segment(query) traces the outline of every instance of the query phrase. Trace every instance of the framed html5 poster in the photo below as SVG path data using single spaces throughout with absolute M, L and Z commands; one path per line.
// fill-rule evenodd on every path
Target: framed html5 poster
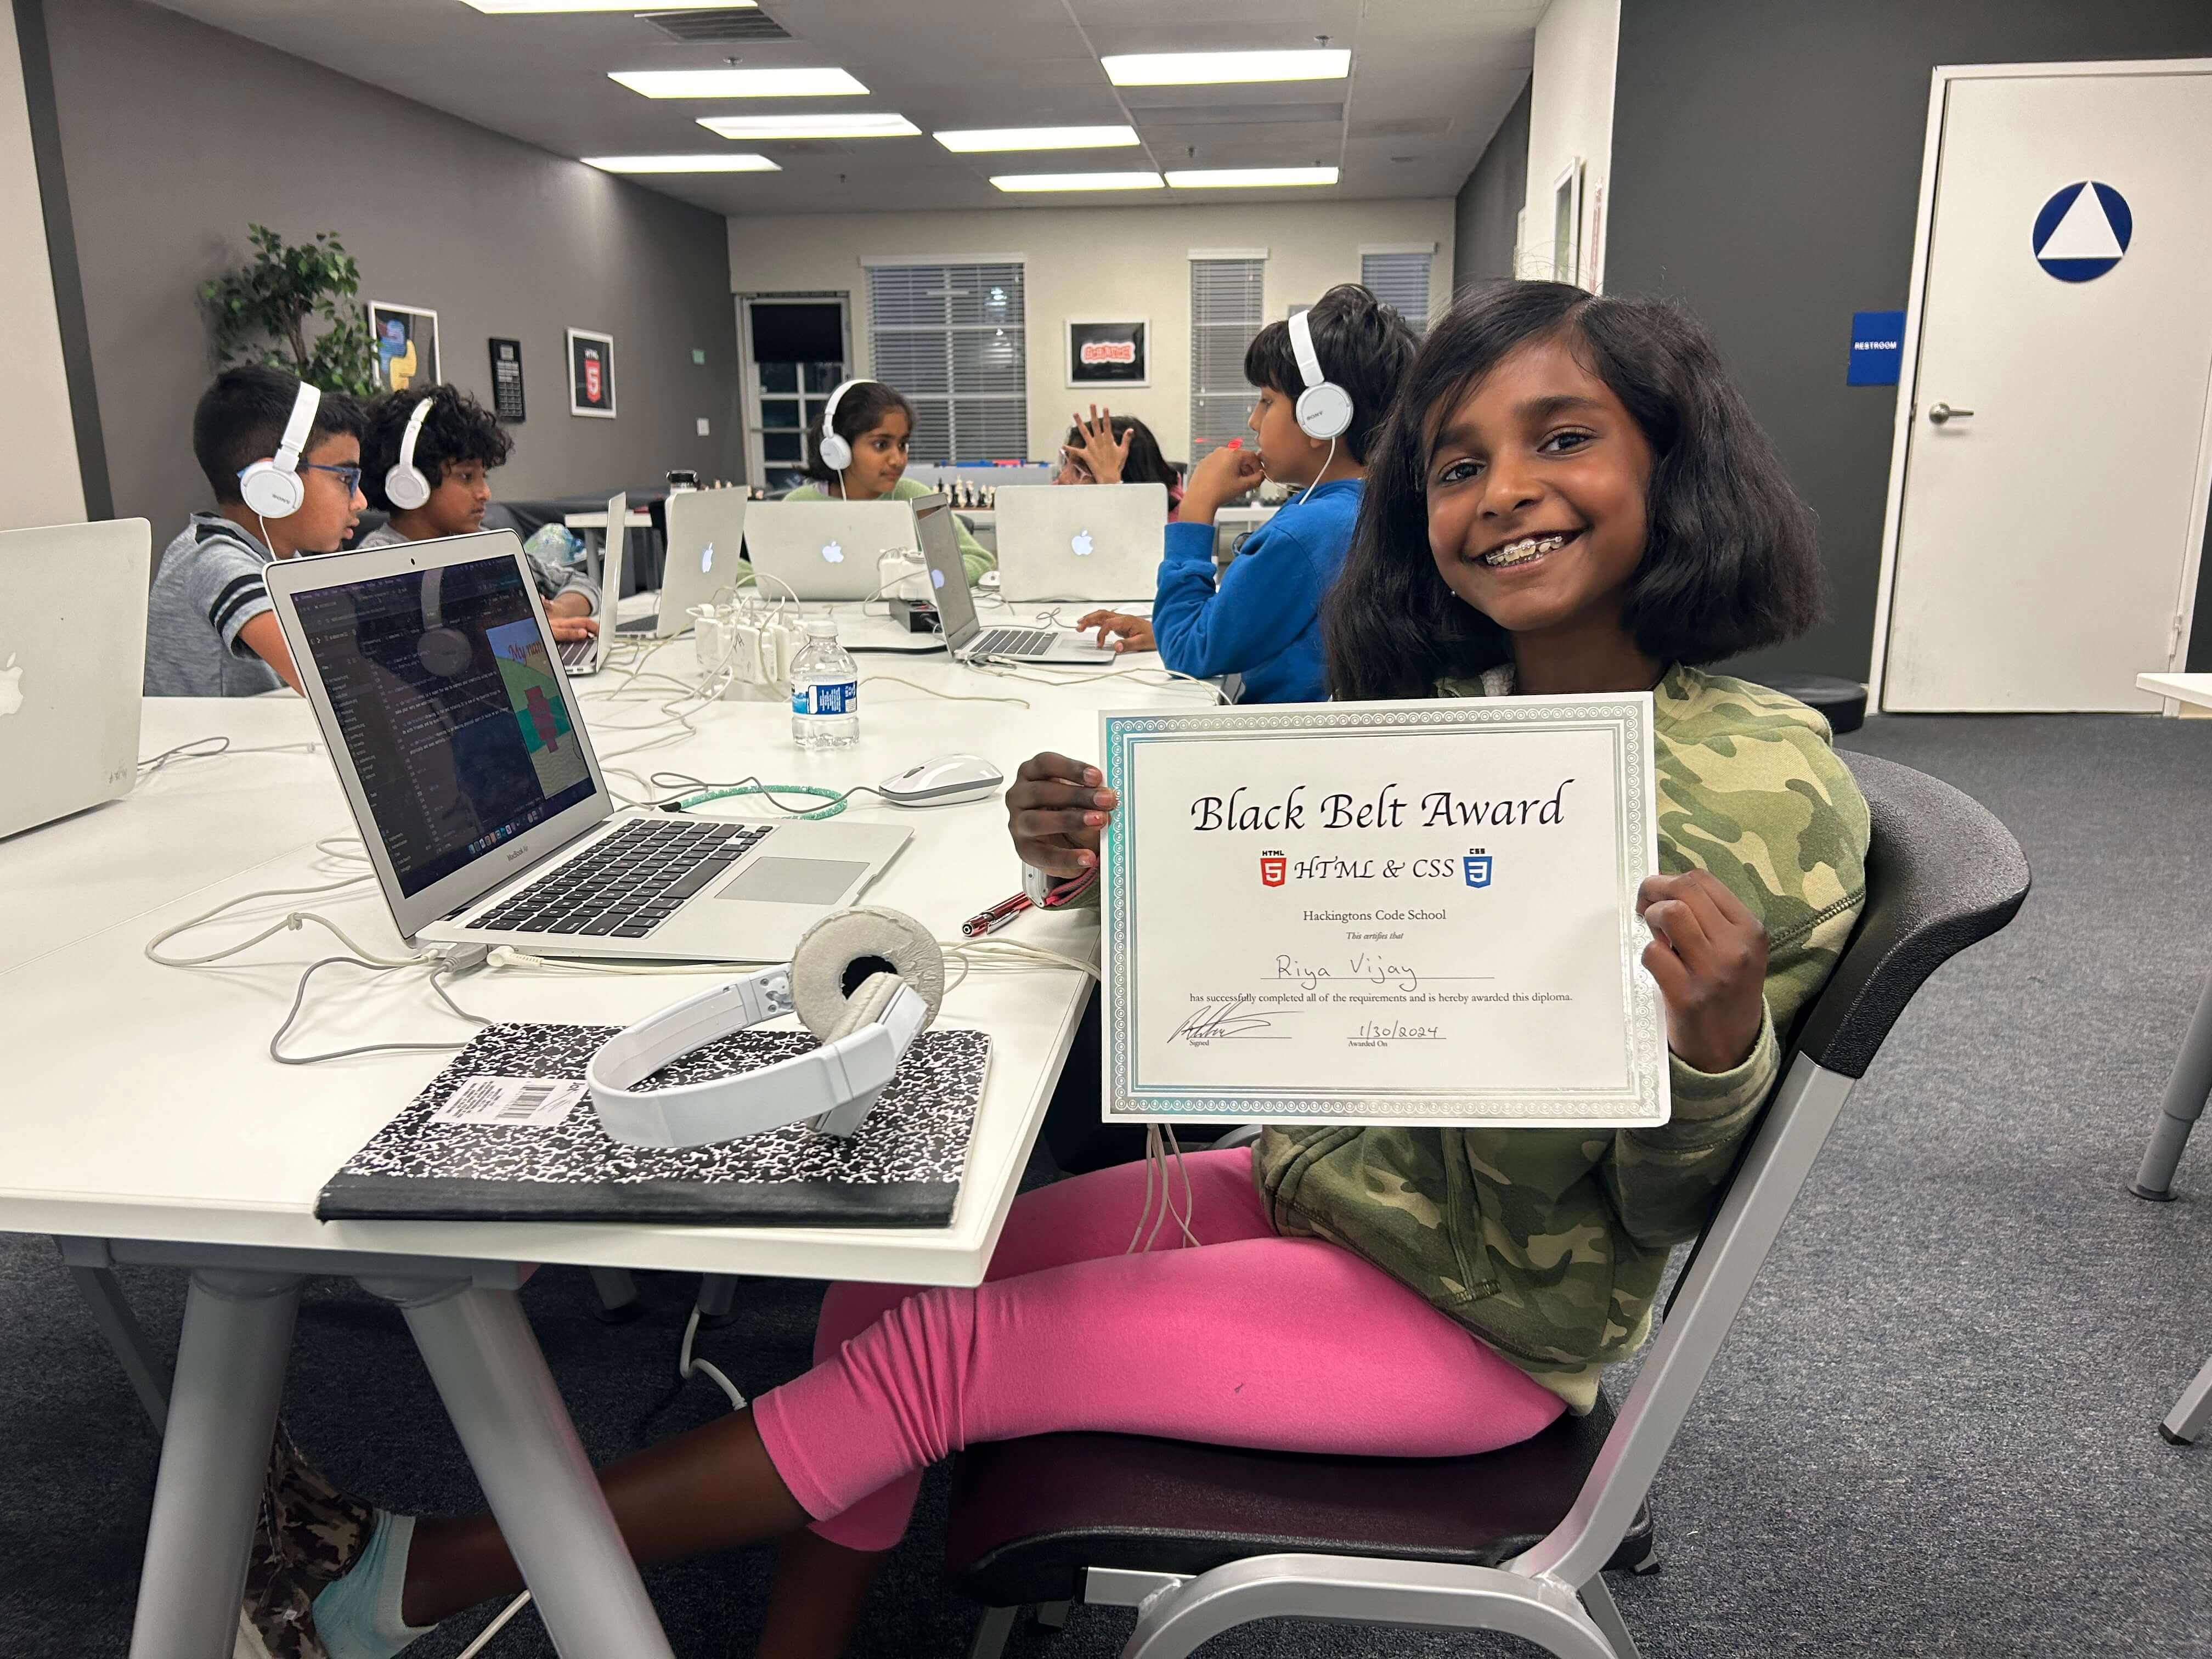
M 614 343 L 611 335 L 570 328 L 566 332 L 572 416 L 612 418 L 617 416 L 617 390 Z
M 1066 386 L 1076 390 L 1149 386 L 1149 320 L 1068 319 L 1066 322 Z

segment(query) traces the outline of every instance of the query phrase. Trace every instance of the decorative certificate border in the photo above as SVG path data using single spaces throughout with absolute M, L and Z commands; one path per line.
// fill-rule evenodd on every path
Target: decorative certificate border
M 1304 1124 L 1337 1123 L 1504 1127 L 1654 1127 L 1668 1121 L 1670 1106 L 1664 1015 L 1656 985 L 1640 964 L 1645 941 L 1634 913 L 1634 896 L 1643 879 L 1657 870 L 1651 697 L 1638 693 L 1305 705 L 1276 710 L 1228 708 L 1188 713 L 1100 715 L 1105 783 L 1125 800 L 1136 750 L 1146 744 L 1259 736 L 1335 737 L 1367 732 L 1401 738 L 1475 728 L 1559 732 L 1602 730 L 1613 740 L 1616 780 L 1620 985 L 1628 1015 L 1625 1026 L 1626 1088 L 1544 1090 L 1301 1093 L 1268 1089 L 1194 1093 L 1136 1088 L 1133 1075 L 1139 954 L 1132 946 L 1134 899 L 1135 816 L 1118 811 L 1109 820 L 1103 850 L 1103 921 L 1108 1037 L 1103 1057 L 1103 1112 L 1107 1121 L 1170 1122 L 1190 1118 Z

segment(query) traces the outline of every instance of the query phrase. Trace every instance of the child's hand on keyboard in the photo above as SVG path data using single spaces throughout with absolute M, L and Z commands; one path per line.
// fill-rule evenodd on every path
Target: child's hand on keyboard
M 1098 645 L 1120 652 L 1152 651 L 1157 648 L 1150 619 L 1103 609 L 1084 615 L 1075 625 L 1079 631 L 1097 630 Z
M 598 623 L 595 618 L 554 615 L 548 617 L 554 640 L 561 643 L 574 642 L 595 638 L 598 632 Z

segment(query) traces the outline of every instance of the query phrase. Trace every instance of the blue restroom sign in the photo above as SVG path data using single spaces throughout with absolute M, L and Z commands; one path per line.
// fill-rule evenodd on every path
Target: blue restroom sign
M 1899 384 L 1905 313 L 1900 310 L 1854 312 L 1851 321 L 1850 353 L 1847 372 L 1848 386 L 1893 386 Z
M 2066 283 L 2084 283 L 2103 276 L 2119 263 L 2131 241 L 2133 223 L 2130 206 L 2117 189 L 2100 181 L 2083 180 L 2066 185 L 2049 198 L 2036 216 L 2031 242 L 2039 264 L 2052 277 Z

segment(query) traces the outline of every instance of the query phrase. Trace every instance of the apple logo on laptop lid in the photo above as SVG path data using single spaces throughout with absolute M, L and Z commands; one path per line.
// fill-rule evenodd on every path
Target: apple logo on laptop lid
M 1093 550 L 1093 539 L 1090 532 L 1086 529 L 1077 532 L 1070 544 L 1073 553 L 1079 557 L 1089 556 Z
M 714 544 L 710 541 L 705 544 L 701 556 L 700 568 L 702 574 L 710 574 L 714 554 Z
M 21 686 L 21 679 L 23 671 L 17 662 L 16 654 L 11 653 L 5 666 L 0 668 L 0 717 L 13 715 L 22 708 L 24 699 Z
M 826 562 L 835 563 L 844 562 L 844 553 L 840 543 L 833 539 L 823 545 L 821 550 L 821 556 Z

